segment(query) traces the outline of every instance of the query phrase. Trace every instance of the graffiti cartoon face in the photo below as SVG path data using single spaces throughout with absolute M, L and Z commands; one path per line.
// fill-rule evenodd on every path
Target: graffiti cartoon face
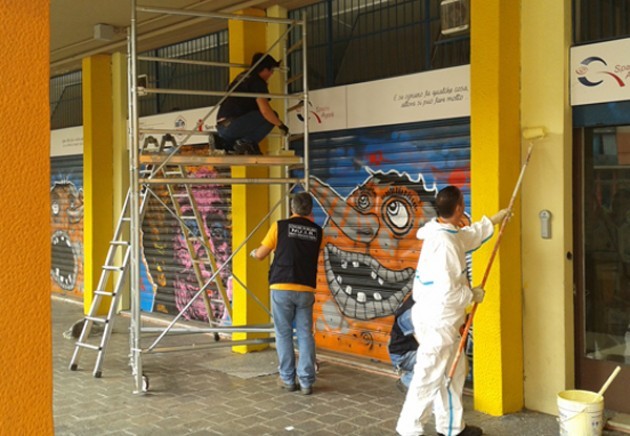
M 72 182 L 64 181 L 55 183 L 51 189 L 51 247 L 52 253 L 51 276 L 53 284 L 65 291 L 74 291 L 78 281 L 82 281 L 80 277 L 82 266 L 82 242 L 83 196 L 82 191 L 78 190 Z
M 329 289 L 341 312 L 347 317 L 358 320 L 367 320 L 391 315 L 411 289 L 421 243 L 414 237 L 419 227 L 436 216 L 432 201 L 435 196 L 435 190 L 426 190 L 423 180 L 416 182 L 391 170 L 387 173 L 375 172 L 345 199 L 341 198 L 331 187 L 314 178 L 312 193 L 328 215 L 329 219 L 324 231 L 323 265 Z

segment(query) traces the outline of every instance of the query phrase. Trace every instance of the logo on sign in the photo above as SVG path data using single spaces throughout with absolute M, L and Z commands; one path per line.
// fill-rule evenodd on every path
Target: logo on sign
M 604 78 L 600 79 L 601 75 L 612 77 L 618 85 L 620 87 L 624 87 L 626 83 L 615 73 L 627 69 L 626 67 L 618 65 L 615 68 L 615 72 L 609 71 L 609 67 L 605 60 L 600 57 L 593 56 L 584 59 L 576 70 L 576 74 L 579 76 L 577 80 L 584 86 L 593 87 L 600 85 L 604 82 Z
M 317 111 L 312 109 L 313 107 L 312 102 L 309 101 L 309 108 L 308 113 L 309 117 L 311 116 L 316 120 L 317 124 L 321 124 L 322 120 L 320 116 L 317 112 Z M 298 104 L 297 115 L 296 115 L 298 119 L 300 122 L 304 122 L 305 118 L 304 113 L 304 102 L 302 99 Z
M 174 127 L 177 129 L 184 129 L 186 126 L 186 119 L 182 116 L 178 116 L 175 121 L 174 123 Z

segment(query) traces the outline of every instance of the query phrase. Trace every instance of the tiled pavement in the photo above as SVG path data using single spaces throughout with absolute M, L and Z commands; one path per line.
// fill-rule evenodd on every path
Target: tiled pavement
M 149 378 L 150 388 L 146 395 L 133 394 L 133 383 L 129 366 L 128 318 L 119 315 L 105 358 L 102 378 L 96 380 L 91 374 L 95 352 L 84 350 L 78 372 L 69 371 L 68 366 L 74 342 L 63 338 L 63 332 L 82 316 L 81 305 L 53 297 L 54 420 L 57 435 L 253 435 L 394 435 L 395 424 L 403 402 L 403 396 L 395 387 L 395 379 L 378 367 L 370 370 L 323 360 L 313 395 L 308 396 L 282 391 L 277 385 L 275 352 L 270 351 L 240 355 L 234 354 L 227 348 L 188 352 L 148 355 L 143 358 L 144 372 Z M 497 418 L 472 411 L 472 399 L 465 397 L 467 423 L 481 426 L 487 435 L 558 435 L 558 426 L 554 416 L 525 412 Z M 607 436 L 619 435 L 621 433 L 605 432 Z M 426 434 L 435 434 L 432 427 Z

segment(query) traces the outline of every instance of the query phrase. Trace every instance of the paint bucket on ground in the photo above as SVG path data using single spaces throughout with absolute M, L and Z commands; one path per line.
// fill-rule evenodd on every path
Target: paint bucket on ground
M 559 413 L 560 436 L 601 436 L 603 427 L 603 416 L 604 402 L 603 397 L 594 392 L 582 390 L 567 390 L 559 393 L 557 397 L 557 401 Z

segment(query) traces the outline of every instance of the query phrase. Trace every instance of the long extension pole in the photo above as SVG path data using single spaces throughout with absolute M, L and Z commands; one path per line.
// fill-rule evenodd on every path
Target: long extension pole
M 521 185 L 525 171 L 530 160 L 533 148 L 533 145 L 530 145 L 525 161 L 523 165 L 518 179 L 508 206 L 508 212 L 501 224 L 498 236 L 489 260 L 480 286 L 484 288 L 501 241 L 504 230 L 511 216 L 513 207 Z M 457 365 L 463 351 L 472 322 L 479 303 L 474 303 L 461 337 L 457 352 L 449 370 L 447 378 L 447 389 L 450 385 Z

